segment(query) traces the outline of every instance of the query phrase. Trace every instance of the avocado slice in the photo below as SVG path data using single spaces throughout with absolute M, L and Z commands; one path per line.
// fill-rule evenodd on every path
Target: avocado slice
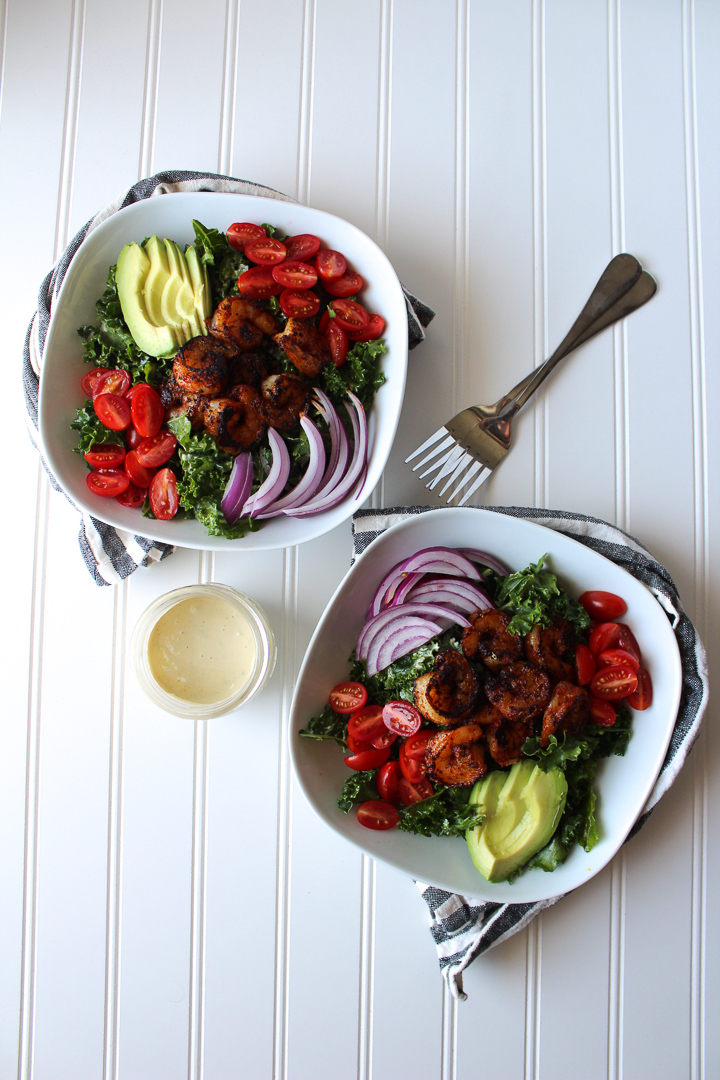
M 150 266 L 143 287 L 143 292 L 147 314 L 151 321 L 157 326 L 167 325 L 169 321 L 163 316 L 161 301 L 164 289 L 170 277 L 170 272 L 164 244 L 157 236 L 153 235 L 145 241 L 143 248 L 150 261 Z
M 185 248 L 185 257 L 189 272 L 191 284 L 194 292 L 196 314 L 203 335 L 207 334 L 206 321 L 212 313 L 212 299 L 206 264 L 201 262 L 194 246 L 190 245 Z
M 509 772 L 494 771 L 475 784 L 470 796 L 470 803 L 479 804 L 484 814 L 483 824 L 476 828 L 467 830 L 466 839 L 473 862 L 481 875 L 491 882 L 505 881 L 550 841 L 564 810 L 567 791 L 567 782 L 563 772 L 555 767 L 545 772 L 531 760 L 525 760 L 514 765 Z
M 181 343 L 171 327 L 167 325 L 156 325 L 147 310 L 145 299 L 145 285 L 151 266 L 151 260 L 141 246 L 133 242 L 125 246 L 120 253 L 116 268 L 116 283 L 123 316 L 133 339 L 141 350 L 148 355 L 157 357 L 174 353 Z

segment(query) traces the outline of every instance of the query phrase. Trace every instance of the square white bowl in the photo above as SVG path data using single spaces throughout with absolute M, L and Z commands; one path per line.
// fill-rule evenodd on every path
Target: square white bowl
M 381 475 L 391 449 L 403 401 L 407 363 L 407 317 L 403 290 L 387 257 L 367 235 L 346 220 L 309 207 L 264 197 L 210 192 L 182 192 L 148 198 L 118 211 L 89 234 L 73 259 L 54 305 L 44 352 L 39 401 L 39 430 L 44 456 L 53 474 L 74 503 L 91 515 L 120 529 L 182 547 L 218 550 L 268 550 L 299 544 L 324 534 L 349 517 L 371 493 Z M 368 417 L 369 439 L 367 478 L 359 498 L 351 496 L 334 508 L 307 518 L 278 517 L 264 522 L 261 528 L 236 541 L 209 535 L 196 519 L 161 521 L 142 517 L 139 510 L 123 507 L 113 499 L 93 495 L 86 486 L 86 468 L 79 455 L 72 453 L 78 436 L 69 426 L 85 399 L 79 382 L 89 368 L 82 360 L 82 342 L 76 328 L 97 322 L 95 303 L 104 291 L 109 267 L 115 263 L 124 244 L 156 234 L 183 244 L 194 242 L 192 218 L 224 231 L 235 221 L 268 222 L 287 234 L 314 233 L 329 247 L 344 252 L 350 266 L 367 282 L 361 297 L 368 310 L 381 314 L 386 321 L 386 353 L 381 359 L 386 381 L 378 392 Z
M 300 784 L 312 807 L 328 825 L 366 853 L 423 882 L 468 896 L 499 902 L 532 902 L 562 894 L 588 881 L 603 868 L 618 851 L 641 812 L 661 767 L 677 716 L 682 677 L 679 649 L 667 616 L 649 589 L 626 571 L 570 537 L 528 521 L 476 508 L 442 508 L 411 517 L 378 537 L 351 568 L 327 606 L 311 640 L 296 685 L 290 719 L 291 754 Z M 336 807 L 341 788 L 349 773 L 337 744 L 303 738 L 297 733 L 325 706 L 331 687 L 348 678 L 349 658 L 375 591 L 383 576 L 397 563 L 421 549 L 438 545 L 485 550 L 515 572 L 548 553 L 548 567 L 556 573 L 561 583 L 574 597 L 589 589 L 614 592 L 624 598 L 629 608 L 623 618 L 635 635 L 653 682 L 654 700 L 646 711 L 633 713 L 633 733 L 625 756 L 605 759 L 599 765 L 596 778 L 600 840 L 588 854 L 577 845 L 563 864 L 550 874 L 538 869 L 525 872 L 513 883 L 490 884 L 474 869 L 464 840 L 448 838 L 427 838 L 394 830 L 374 832 L 358 824 L 354 811 L 346 815 Z

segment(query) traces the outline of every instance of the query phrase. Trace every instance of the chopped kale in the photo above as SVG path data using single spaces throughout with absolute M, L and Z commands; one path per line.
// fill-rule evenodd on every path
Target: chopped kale
M 436 785 L 434 794 L 428 798 L 401 809 L 398 827 L 401 831 L 409 832 L 425 836 L 451 836 L 464 838 L 468 828 L 474 828 L 482 824 L 482 814 L 477 806 L 469 804 L 471 788 L 452 788 L 441 785 Z
M 327 704 L 319 716 L 312 718 L 308 723 L 306 728 L 300 730 L 299 734 L 304 737 L 319 740 L 329 740 L 337 742 L 344 750 L 346 746 L 347 717 L 336 712 Z
M 525 569 L 501 579 L 495 598 L 498 607 L 512 615 L 508 628 L 511 633 L 525 635 L 536 625 L 548 627 L 559 618 L 565 618 L 572 624 L 581 639 L 590 626 L 590 618 L 580 604 L 559 587 L 556 575 L 544 568 L 546 555 L 535 564 L 531 564 Z
M 343 812 L 348 813 L 355 804 L 378 798 L 378 794 L 375 782 L 377 770 L 355 771 L 344 783 L 337 805 Z

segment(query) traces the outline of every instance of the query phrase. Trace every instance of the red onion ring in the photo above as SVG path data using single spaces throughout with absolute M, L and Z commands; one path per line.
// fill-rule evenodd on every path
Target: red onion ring
M 273 457 L 270 471 L 264 482 L 245 504 L 244 510 L 252 517 L 256 516 L 270 505 L 282 492 L 287 482 L 291 465 L 289 452 L 284 441 L 273 428 L 268 428 L 268 438 L 272 451 Z

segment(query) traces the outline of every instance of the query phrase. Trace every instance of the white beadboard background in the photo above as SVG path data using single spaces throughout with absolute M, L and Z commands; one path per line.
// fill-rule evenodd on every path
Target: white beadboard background
M 49 487 L 27 438 L 18 384 L 22 343 L 41 279 L 77 228 L 120 191 L 144 175 L 172 168 L 218 171 L 267 184 L 357 223 L 386 250 L 403 282 L 438 311 L 425 344 L 411 355 L 408 388 L 395 448 L 371 506 L 428 501 L 402 459 L 462 405 L 495 400 L 561 339 L 612 253 L 629 249 L 658 278 L 659 293 L 647 307 L 567 360 L 517 426 L 516 446 L 481 496 L 490 503 L 546 506 L 598 514 L 637 535 L 668 566 L 708 648 L 712 677 L 718 664 L 720 370 L 719 351 L 720 2 L 714 0 L 189 0 L 0 0 L 0 308 L 8 401 L 3 455 L 4 555 L 0 745 L 0 1080 L 223 1080 L 714 1080 L 720 1076 L 720 752 L 716 705 L 680 779 L 643 830 L 602 874 L 467 970 L 465 1004 L 443 991 L 422 899 L 409 879 L 358 854 L 313 816 L 292 778 L 285 728 L 295 675 L 318 615 L 350 562 L 350 524 L 300 549 L 234 556 L 182 552 L 114 589 L 95 586 L 78 555 L 76 512 Z M 212 578 L 248 590 L 268 611 L 280 645 L 277 671 L 267 691 L 240 715 L 194 726 L 163 714 L 142 697 L 127 666 L 126 646 L 137 616 L 152 599 L 172 587 Z

